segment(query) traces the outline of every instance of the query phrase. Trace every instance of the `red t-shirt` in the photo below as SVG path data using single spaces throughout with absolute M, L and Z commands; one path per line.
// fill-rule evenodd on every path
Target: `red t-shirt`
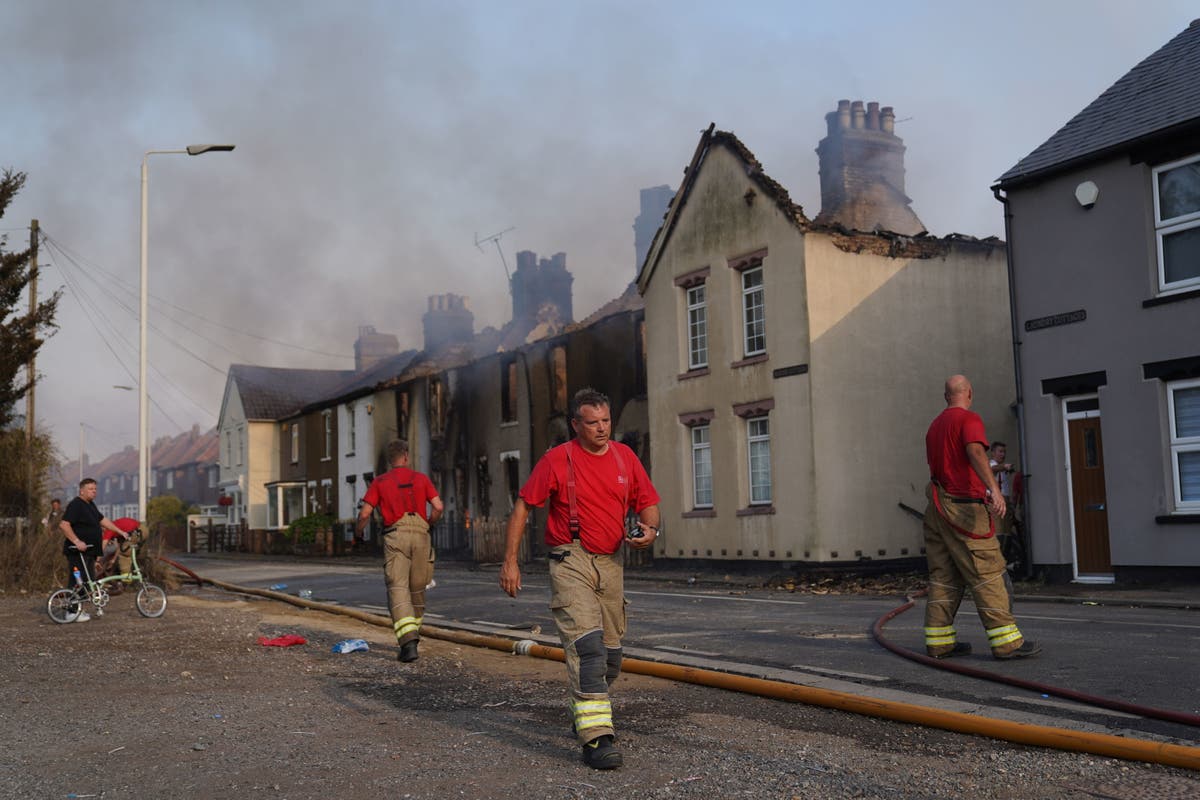
M 381 511 L 385 525 L 391 525 L 407 512 L 416 513 L 428 522 L 427 503 L 439 496 L 428 477 L 407 467 L 397 467 L 373 480 L 364 497 L 364 502 Z
M 571 448 L 571 457 L 574 468 L 576 503 L 581 543 L 588 551 L 596 553 L 613 553 L 619 548 L 625 534 L 624 520 L 628 509 L 638 512 L 659 502 L 659 496 L 635 453 L 626 445 L 610 441 L 604 455 L 589 454 L 575 439 L 549 450 L 536 464 L 520 495 L 526 504 L 539 508 L 551 499 L 544 542 L 551 547 L 570 543 L 567 448 Z M 624 476 L 618 465 L 616 454 L 619 450 Z
M 986 498 L 987 489 L 970 464 L 966 449 L 967 443 L 978 442 L 986 449 L 988 444 L 983 422 L 978 414 L 960 407 L 948 407 L 933 421 L 926 435 L 927 460 L 932 480 L 953 496 L 980 499 Z

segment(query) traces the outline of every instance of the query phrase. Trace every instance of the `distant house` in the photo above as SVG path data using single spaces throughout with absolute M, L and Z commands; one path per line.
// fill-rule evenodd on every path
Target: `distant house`
M 282 506 L 283 512 L 304 506 L 278 488 L 281 461 L 301 452 L 302 440 L 299 422 L 281 422 L 353 375 L 353 371 L 294 369 L 234 364 L 229 368 L 218 425 L 220 440 L 220 474 L 219 487 L 227 505 L 229 522 L 246 522 L 251 529 L 278 527 L 278 513 L 273 521 L 269 512 L 271 501 L 268 484 L 278 487 L 274 495 L 277 510 Z
M 151 464 L 153 475 L 151 482 L 151 496 L 170 495 L 177 497 L 187 506 L 194 505 L 203 508 L 217 506 L 219 493 L 218 436 L 216 429 L 201 434 L 197 425 L 190 430 L 173 437 L 164 437 L 155 442 L 152 451 Z
M 892 109 L 843 101 L 827 116 L 828 134 L 819 145 L 822 213 L 811 220 L 736 136 L 710 127 L 701 138 L 637 279 L 645 304 L 649 436 L 655 483 L 662 497 L 664 535 L 655 547 L 655 558 L 827 563 L 918 558 L 922 551 L 921 522 L 904 509 L 923 510 L 928 477 L 923 438 L 929 423 L 943 409 L 943 382 L 950 374 L 965 372 L 974 382 L 976 405 L 993 437 L 1006 439 L 1016 428 L 1009 406 L 1014 397 L 1004 245 L 999 240 L 928 236 L 904 192 L 903 142 L 894 134 Z
M 1015 300 L 1014 335 L 1019 343 L 1019 369 L 1030 533 L 1033 561 L 1052 577 L 1083 582 L 1108 582 L 1166 575 L 1200 568 L 1200 23 L 1199 19 L 1118 80 L 1041 145 L 1001 176 L 995 189 L 1006 205 Z

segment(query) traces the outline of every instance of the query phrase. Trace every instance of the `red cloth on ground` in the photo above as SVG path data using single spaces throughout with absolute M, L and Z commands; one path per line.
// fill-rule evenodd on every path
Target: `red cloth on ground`
M 307 640 L 303 637 L 293 634 L 289 634 L 271 639 L 264 637 L 258 637 L 257 643 L 263 646 L 288 647 L 296 645 L 305 644 Z

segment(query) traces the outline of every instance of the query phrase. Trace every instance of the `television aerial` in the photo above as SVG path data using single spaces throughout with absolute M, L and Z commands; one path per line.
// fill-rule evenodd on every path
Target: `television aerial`
M 482 253 L 484 249 L 483 245 L 489 242 L 493 242 L 500 256 L 503 265 L 507 280 L 511 283 L 511 278 L 501 246 L 500 241 L 501 237 L 506 233 L 515 230 L 515 227 L 510 227 L 492 235 L 482 238 L 475 234 L 475 245 Z

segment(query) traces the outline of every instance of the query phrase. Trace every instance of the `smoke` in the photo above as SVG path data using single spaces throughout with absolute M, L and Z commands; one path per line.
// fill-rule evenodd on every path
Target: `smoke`
M 679 183 L 700 132 L 710 121 L 737 134 L 812 217 L 820 210 L 815 146 L 824 133 L 824 116 L 842 96 L 896 107 L 914 210 L 934 233 L 1001 234 L 1003 220 L 987 186 L 1131 66 L 1188 24 L 1183 2 L 1125 13 L 1123 4 L 1101 2 L 1085 20 L 1073 12 L 1024 2 L 992 10 L 936 2 L 912 8 L 883 3 L 843 11 L 770 1 L 738 9 L 717 3 L 371 2 L 338 5 L 310 0 L 225 0 L 190 6 L 134 0 L 66 1 L 6 5 L 0 12 L 6 40 L 0 66 L 8 79 L 0 164 L 29 172 L 29 183 L 0 225 L 17 229 L 36 216 L 47 233 L 84 256 L 90 275 L 110 272 L 135 291 L 121 295 L 137 309 L 140 161 L 145 150 L 209 142 L 237 144 L 233 153 L 150 156 L 149 254 L 152 318 L 150 394 L 160 403 L 151 423 L 159 433 L 215 423 L 229 362 L 347 369 L 359 324 L 398 335 L 402 348 L 419 347 L 426 296 L 447 291 L 468 295 L 478 327 L 504 324 L 511 307 L 496 246 L 475 247 L 475 238 L 514 227 L 499 240 L 511 272 L 517 250 L 567 254 L 577 319 L 619 294 L 635 273 L 632 227 L 641 187 Z M 100 287 L 86 284 L 83 296 L 63 298 L 59 333 L 43 350 L 38 414 L 70 452 L 80 421 L 120 436 L 137 430 L 134 394 L 108 388 L 137 376 L 135 351 L 117 342 L 118 364 L 79 306 L 102 309 L 135 347 L 138 322 Z M 43 275 L 47 291 L 81 266 L 54 262 Z M 235 333 L 182 313 L 179 308 L 260 338 Z

